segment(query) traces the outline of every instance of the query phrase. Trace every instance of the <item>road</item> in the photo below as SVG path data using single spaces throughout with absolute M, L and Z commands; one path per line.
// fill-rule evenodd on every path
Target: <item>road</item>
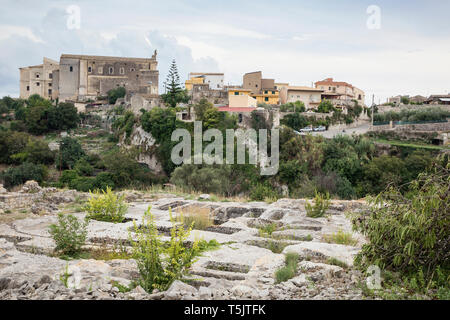
M 366 123 L 362 125 L 354 128 L 349 128 L 345 129 L 345 132 L 343 132 L 343 129 L 333 129 L 321 132 L 312 132 L 311 134 L 315 136 L 320 135 L 321 135 L 326 138 L 332 138 L 338 135 L 350 135 L 354 134 L 359 135 L 364 134 L 369 130 L 370 124 L 371 123 Z

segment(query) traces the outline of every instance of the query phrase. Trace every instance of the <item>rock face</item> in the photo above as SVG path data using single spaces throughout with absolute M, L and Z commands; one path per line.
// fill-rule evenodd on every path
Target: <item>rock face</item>
M 140 286 L 130 290 L 123 290 L 140 278 L 136 262 L 132 259 L 100 260 L 85 259 L 66 261 L 52 255 L 55 244 L 48 231 L 49 225 L 57 221 L 56 215 L 59 211 L 57 204 L 71 202 L 84 195 L 73 191 L 62 191 L 50 188 L 42 188 L 31 182 L 26 184 L 26 192 L 0 194 L 0 198 L 9 196 L 27 200 L 32 211 L 41 216 L 0 224 L 0 299 L 180 299 L 357 299 L 362 297 L 357 285 L 361 278 L 360 272 L 352 269 L 354 255 L 358 252 L 363 239 L 357 234 L 352 234 L 357 243 L 354 247 L 324 242 L 324 236 L 341 230 L 351 233 L 351 225 L 345 216 L 344 211 L 361 207 L 353 202 L 334 202 L 329 217 L 314 219 L 306 217 L 304 206 L 305 200 L 282 199 L 272 204 L 261 203 L 213 202 L 203 195 L 199 201 L 173 196 L 156 199 L 142 192 L 123 192 L 130 203 L 125 222 L 117 224 L 92 220 L 89 224 L 86 248 L 109 250 L 119 248 L 130 251 L 130 235 L 134 239 L 133 224 L 140 224 L 146 210 L 150 205 L 162 241 L 168 241 L 171 224 L 169 211 L 178 208 L 209 208 L 216 225 L 203 230 L 194 230 L 186 240 L 186 246 L 199 239 L 207 241 L 214 240 L 220 244 L 219 248 L 203 252 L 189 270 L 191 282 L 175 281 L 166 292 L 155 291 L 148 293 Z M 281 283 L 276 283 L 275 272 L 285 265 L 285 253 L 294 252 L 299 255 L 298 270 L 293 278 Z M 80 219 L 85 218 L 85 212 L 73 214 Z M 275 228 L 270 234 L 262 230 Z
M 39 183 L 33 180 L 29 180 L 31 181 L 27 181 L 23 186 L 20 192 L 23 193 L 37 193 L 41 191 L 42 189 L 39 185 Z
M 58 205 L 62 203 L 69 203 L 75 201 L 76 197 L 83 198 L 87 198 L 86 194 L 77 192 L 76 190 L 59 190 L 55 188 L 41 188 L 36 181 L 30 180 L 32 181 L 27 181 L 19 192 L 8 192 L 4 189 L 0 188 L 0 209 L 6 210 L 23 209 L 30 209 L 32 213 L 36 214 L 55 213 L 58 209 Z
M 152 135 L 139 126 L 140 127 L 134 127 L 131 135 L 128 140 L 125 133 L 119 144 L 124 147 L 128 148 L 135 147 L 139 148 L 140 151 L 137 160 L 138 162 L 146 164 L 150 169 L 156 173 L 163 173 L 163 169 L 161 164 L 158 160 L 154 151 L 156 147 L 156 141 Z

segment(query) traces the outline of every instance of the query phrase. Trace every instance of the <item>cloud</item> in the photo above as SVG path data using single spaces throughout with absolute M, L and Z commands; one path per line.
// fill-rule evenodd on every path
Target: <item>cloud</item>
M 3 40 L 12 37 L 17 36 L 21 36 L 26 37 L 30 40 L 34 42 L 43 42 L 43 40 L 39 37 L 33 33 L 33 32 L 30 28 L 21 26 L 7 25 L 0 25 L 0 40 Z
M 116 33 L 101 33 L 84 27 L 78 30 L 68 30 L 66 24 L 64 9 L 52 8 L 47 13 L 35 34 L 26 28 L 8 28 L 9 34 L 0 38 L 0 87 L 0 95 L 6 95 L 19 96 L 19 68 L 24 66 L 41 64 L 44 56 L 58 60 L 60 55 L 64 53 L 102 55 L 136 57 L 151 57 L 154 51 L 158 49 L 158 58 L 160 74 L 160 92 L 162 88 L 162 83 L 165 79 L 172 59 L 176 59 L 182 80 L 187 78 L 187 74 L 193 70 L 219 70 L 218 63 L 213 57 L 199 56 L 194 59 L 191 48 L 177 41 L 175 37 L 167 36 L 156 30 L 146 32 L 133 30 L 127 30 Z

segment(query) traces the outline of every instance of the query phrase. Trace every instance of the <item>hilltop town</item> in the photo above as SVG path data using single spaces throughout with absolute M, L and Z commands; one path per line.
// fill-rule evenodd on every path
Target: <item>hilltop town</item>
M 63 54 L 58 61 L 43 57 L 43 64 L 20 68 L 20 98 L 0 98 L 0 299 L 135 299 L 139 300 L 214 299 L 288 300 L 295 299 L 448 299 L 449 223 L 448 219 L 449 143 L 450 95 L 399 96 L 379 105 L 366 105 L 366 92 L 343 79 L 327 78 L 308 87 L 265 78 L 262 71 L 243 73 L 242 83 L 225 85 L 225 73 L 191 71 L 183 84 L 173 60 L 163 89 L 159 85 L 158 54 L 155 50 L 151 58 L 134 58 Z M 216 159 L 225 156 L 216 150 L 239 150 L 241 133 L 252 130 L 268 132 L 270 156 L 277 152 L 277 171 L 272 175 L 261 175 L 259 168 L 267 158 L 260 156 L 256 162 L 235 163 L 226 161 L 174 163 L 171 153 L 177 144 L 171 136 L 178 129 L 194 137 L 198 121 L 204 131 L 212 129 L 216 137 L 233 130 L 232 143 L 214 148 Z M 248 143 L 244 159 L 251 159 L 250 146 L 262 143 L 259 137 Z M 384 277 L 370 281 L 374 267 Z M 201 141 L 211 142 L 212 138 L 201 135 Z M 189 139 L 188 152 L 196 147 Z

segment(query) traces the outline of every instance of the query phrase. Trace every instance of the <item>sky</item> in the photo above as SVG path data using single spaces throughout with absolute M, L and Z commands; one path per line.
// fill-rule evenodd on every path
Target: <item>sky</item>
M 157 49 L 160 74 L 160 93 L 172 59 L 176 60 L 182 81 L 186 79 L 189 72 L 224 72 L 226 84 L 241 84 L 243 73 L 262 70 L 264 78 L 273 78 L 278 82 L 310 86 L 315 82 L 329 77 L 350 83 L 366 92 L 366 103 L 371 104 L 373 94 L 376 102 L 385 102 L 388 97 L 396 95 L 428 95 L 450 93 L 450 39 L 449 0 L 354 0 L 323 0 L 319 1 L 285 0 L 270 1 L 260 0 L 119 0 L 0 0 L 0 96 L 9 95 L 16 98 L 19 94 L 19 67 L 41 64 L 44 56 L 58 61 L 62 53 L 139 57 L 149 57 Z

